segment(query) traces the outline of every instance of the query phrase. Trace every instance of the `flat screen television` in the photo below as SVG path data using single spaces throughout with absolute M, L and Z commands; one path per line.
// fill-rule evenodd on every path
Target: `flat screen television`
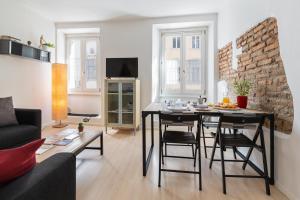
M 110 78 L 115 77 L 130 77 L 137 78 L 138 76 L 138 58 L 106 58 L 106 77 Z

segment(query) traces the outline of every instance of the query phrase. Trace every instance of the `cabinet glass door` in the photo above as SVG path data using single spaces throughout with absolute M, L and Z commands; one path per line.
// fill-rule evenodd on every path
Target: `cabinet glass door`
M 107 103 L 108 115 L 108 123 L 120 123 L 119 112 L 120 114 L 119 105 L 119 83 L 108 83 L 107 88 L 108 86 L 108 99 Z
M 122 124 L 133 124 L 133 111 L 134 107 L 133 96 L 133 83 L 122 83 Z

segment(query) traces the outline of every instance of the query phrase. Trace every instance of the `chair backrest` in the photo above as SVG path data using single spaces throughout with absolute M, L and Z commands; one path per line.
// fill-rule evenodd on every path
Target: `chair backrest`
M 261 127 L 264 123 L 265 117 L 262 115 L 250 113 L 222 113 L 220 117 L 220 122 L 219 124 L 221 128 L 225 123 L 227 126 L 231 125 L 233 129 L 234 128 L 240 129 L 245 128 L 250 125 L 258 125 L 258 127 Z
M 171 121 L 175 123 L 181 123 L 185 122 L 198 121 L 200 120 L 200 116 L 198 114 L 194 113 L 163 113 L 163 112 L 159 114 L 159 118 L 161 122 L 161 120 Z

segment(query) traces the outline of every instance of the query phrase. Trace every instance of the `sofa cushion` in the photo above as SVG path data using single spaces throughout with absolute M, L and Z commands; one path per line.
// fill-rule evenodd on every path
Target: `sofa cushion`
M 36 158 L 35 153 L 38 148 L 42 145 L 45 139 L 40 139 L 24 145 L 20 147 L 8 149 L 0 150 L 0 184 L 6 183 L 19 177 L 25 174 L 31 170 L 36 164 Z
M 40 138 L 40 131 L 37 126 L 29 125 L 16 125 L 14 126 L 10 126 L 0 127 L 0 149 L 3 149 L 15 147 L 23 145 L 32 141 Z
M 4 98 L 0 98 L 0 127 L 6 126 L 9 125 L 17 125 L 18 123 L 17 119 L 16 118 L 15 111 L 13 105 L 12 97 L 8 97 Z

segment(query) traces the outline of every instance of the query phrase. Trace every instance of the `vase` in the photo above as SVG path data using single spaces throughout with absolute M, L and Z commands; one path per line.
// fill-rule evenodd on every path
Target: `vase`
M 78 127 L 79 134 L 80 133 L 82 133 L 84 129 L 84 127 Z
M 239 108 L 246 108 L 247 106 L 248 101 L 248 97 L 246 96 L 237 96 L 237 103 Z

